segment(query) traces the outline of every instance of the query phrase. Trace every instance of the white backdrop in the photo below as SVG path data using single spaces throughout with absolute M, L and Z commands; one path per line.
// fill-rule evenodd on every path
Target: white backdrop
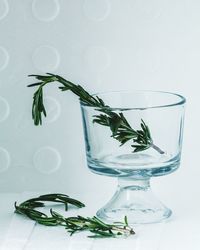
M 61 191 L 65 193 L 94 190 L 107 193 L 114 190 L 114 179 L 98 176 L 89 172 L 86 165 L 82 127 L 79 105 L 77 99 L 70 93 L 61 93 L 53 86 L 46 89 L 45 94 L 49 115 L 42 127 L 35 127 L 31 119 L 31 109 L 33 90 L 26 87 L 32 80 L 27 78 L 27 74 L 53 72 L 62 75 L 73 82 L 81 84 L 91 92 L 110 90 L 137 89 L 166 90 L 179 93 L 187 97 L 187 106 L 182 163 L 181 168 L 176 173 L 153 180 L 155 190 L 172 209 L 175 202 L 189 203 L 190 196 L 186 196 L 192 191 L 192 195 L 197 195 L 200 187 L 199 181 L 200 169 L 198 165 L 199 143 L 199 124 L 200 120 L 198 111 L 200 74 L 200 2 L 196 0 L 32 0 L 0 0 L 0 191 L 9 192 L 36 191 Z

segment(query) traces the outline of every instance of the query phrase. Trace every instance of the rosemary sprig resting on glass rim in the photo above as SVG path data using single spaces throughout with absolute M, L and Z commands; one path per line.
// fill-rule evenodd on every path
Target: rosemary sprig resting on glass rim
M 30 199 L 24 202 L 19 205 L 15 202 L 15 213 L 23 215 L 35 221 L 40 224 L 47 226 L 64 226 L 67 231 L 72 235 L 77 232 L 88 231 L 93 234 L 87 237 L 95 238 L 116 237 L 123 236 L 127 236 L 135 234 L 133 230 L 128 224 L 127 217 L 124 218 L 124 222 L 120 222 L 112 224 L 105 223 L 96 217 L 95 216 L 91 218 L 89 217 L 78 216 L 74 217 L 66 217 L 56 212 L 52 209 L 50 209 L 50 214 L 49 216 L 42 212 L 35 209 L 37 208 L 46 206 L 44 202 L 56 202 L 64 204 L 67 211 L 68 207 L 68 203 L 79 208 L 86 206 L 78 200 L 73 199 L 66 195 L 62 194 L 46 194 L 48 195 L 43 195 L 36 198 Z
M 134 149 L 133 153 L 145 150 L 151 147 L 161 154 L 165 153 L 159 147 L 154 144 L 151 135 L 150 131 L 148 127 L 143 120 L 141 120 L 140 129 L 136 130 L 132 128 L 123 114 L 122 112 L 118 113 L 113 111 L 112 108 L 105 104 L 103 100 L 97 96 L 90 95 L 84 88 L 69 81 L 58 75 L 48 73 L 45 75 L 29 75 L 36 78 L 38 82 L 28 85 L 29 87 L 38 86 L 38 88 L 34 94 L 33 98 L 32 111 L 32 116 L 35 125 L 42 125 L 42 115 L 47 116 L 43 100 L 43 87 L 49 83 L 58 82 L 63 86 L 59 86 L 60 91 L 65 91 L 69 90 L 79 97 L 80 101 L 84 103 L 89 106 L 96 107 L 100 114 L 94 116 L 93 122 L 105 126 L 109 127 L 112 133 L 112 137 L 120 142 L 122 145 L 131 140 L 132 140 L 133 144 L 131 145 Z

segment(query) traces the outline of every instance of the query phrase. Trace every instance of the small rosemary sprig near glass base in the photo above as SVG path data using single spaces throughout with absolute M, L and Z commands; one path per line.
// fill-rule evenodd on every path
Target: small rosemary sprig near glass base
M 93 96 L 88 93 L 84 88 L 69 81 L 58 75 L 48 73 L 45 75 L 29 75 L 36 78 L 38 82 L 28 85 L 29 87 L 38 86 L 38 88 L 34 94 L 33 98 L 32 111 L 32 116 L 35 125 L 42 125 L 42 115 L 47 116 L 43 100 L 43 87 L 48 84 L 54 82 L 58 82 L 63 85 L 58 88 L 64 91 L 70 90 L 79 97 L 80 101 L 89 106 L 96 107 L 101 114 L 94 116 L 93 122 L 105 126 L 109 127 L 112 133 L 112 137 L 120 142 L 122 145 L 131 140 L 133 141 L 132 147 L 135 148 L 133 152 L 137 152 L 145 150 L 151 147 L 161 154 L 165 153 L 158 146 L 154 145 L 149 128 L 142 119 L 141 122 L 141 129 L 137 130 L 133 129 L 128 122 L 121 111 L 119 114 L 113 111 L 109 106 L 105 104 L 103 100 L 97 96 Z
M 45 206 L 44 202 L 48 202 L 61 203 L 65 205 L 65 209 L 67 212 L 68 208 L 69 203 L 70 204 L 79 208 L 85 207 L 85 205 L 79 201 L 75 199 L 70 198 L 68 195 L 56 193 L 52 193 L 54 194 L 49 194 L 38 196 L 40 197 L 30 199 L 20 204 L 20 208 L 24 208 L 28 210 L 29 209 L 31 209 L 39 207 L 43 207 Z
M 72 235 L 77 232 L 88 231 L 93 234 L 87 237 L 94 238 L 116 237 L 123 236 L 127 236 L 135 234 L 133 230 L 128 224 L 127 217 L 124 218 L 124 222 L 120 223 L 109 224 L 105 223 L 96 217 L 95 216 L 91 218 L 89 217 L 78 216 L 74 217 L 66 217 L 50 209 L 50 216 L 35 209 L 36 208 L 45 206 L 44 202 L 57 202 L 65 204 L 65 209 L 68 210 L 68 203 L 79 208 L 86 206 L 78 200 L 73 199 L 66 195 L 62 194 L 46 194 L 48 195 L 43 195 L 36 198 L 30 199 L 24 202 L 19 205 L 15 202 L 15 213 L 23 215 L 35 221 L 40 224 L 47 226 L 64 226 L 67 231 Z

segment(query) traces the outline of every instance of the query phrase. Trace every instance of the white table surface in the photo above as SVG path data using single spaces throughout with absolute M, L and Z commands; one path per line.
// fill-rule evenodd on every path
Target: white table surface
M 13 213 L 14 209 L 13 205 L 15 200 L 19 202 L 40 194 L 27 193 L 17 194 L 5 193 L 0 193 L 0 250 L 42 250 L 46 249 L 50 250 L 54 249 L 61 250 L 97 250 L 101 249 L 106 250 L 124 250 L 128 249 L 141 250 L 200 250 L 200 212 L 197 208 L 190 212 L 190 205 L 186 205 L 184 210 L 181 203 L 174 203 L 176 204 L 181 204 L 175 208 L 176 214 L 172 216 L 170 220 L 166 222 L 157 224 L 138 226 L 134 227 L 136 234 L 125 239 L 93 239 L 87 238 L 88 233 L 78 233 L 71 237 L 69 235 L 63 227 L 46 227 L 35 223 L 35 222 Z M 77 215 L 91 216 L 95 214 L 96 209 L 102 205 L 106 200 L 98 194 L 82 194 L 77 197 L 85 202 L 87 208 L 78 209 L 67 212 L 66 216 Z M 63 211 L 63 207 L 58 207 L 54 208 L 58 211 Z

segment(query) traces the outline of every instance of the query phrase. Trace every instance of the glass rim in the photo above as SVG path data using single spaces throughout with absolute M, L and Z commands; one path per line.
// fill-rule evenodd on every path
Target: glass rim
M 165 105 L 155 105 L 144 107 L 124 107 L 109 107 L 111 111 L 112 110 L 120 110 L 124 111 L 129 110 L 142 110 L 153 109 L 162 108 L 173 107 L 182 105 L 186 103 L 186 98 L 183 96 L 179 94 L 173 92 L 163 91 L 145 90 L 121 90 L 117 91 L 107 91 L 99 92 L 92 94 L 93 97 L 101 95 L 117 93 L 129 93 L 127 94 L 134 93 L 148 93 L 163 94 L 167 94 L 169 95 L 178 97 L 180 99 L 177 101 L 175 101 Z M 87 104 L 80 100 L 81 107 L 82 106 L 84 106 L 90 108 L 94 108 L 94 106 L 91 106 Z

